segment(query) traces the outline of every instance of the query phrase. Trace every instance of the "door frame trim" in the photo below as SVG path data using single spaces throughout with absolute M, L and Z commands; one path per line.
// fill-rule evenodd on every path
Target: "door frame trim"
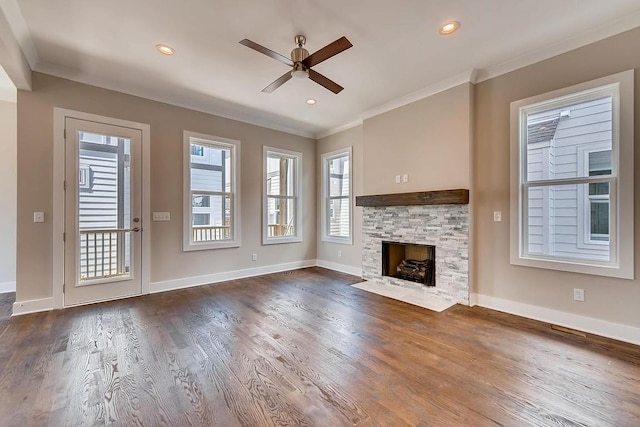
M 53 108 L 53 180 L 52 249 L 52 283 L 53 309 L 64 309 L 64 294 L 63 289 L 64 279 L 64 245 L 63 236 L 65 224 L 65 194 L 64 190 L 65 170 L 65 143 L 64 132 L 66 119 L 70 118 L 91 121 L 140 130 L 142 135 L 142 172 L 142 224 L 144 231 L 142 235 L 142 258 L 141 263 L 142 285 L 141 294 L 148 294 L 150 290 L 150 277 L 151 265 L 150 248 L 151 234 L 150 189 L 150 125 L 136 122 L 71 110 L 58 107 Z

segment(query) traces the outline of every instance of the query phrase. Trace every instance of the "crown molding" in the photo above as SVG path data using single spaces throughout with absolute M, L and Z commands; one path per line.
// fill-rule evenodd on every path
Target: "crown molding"
M 55 65 L 39 62 L 36 66 L 34 71 L 80 83 L 139 97 L 150 100 L 217 116 L 223 118 L 307 138 L 315 139 L 317 127 L 280 116 L 245 105 L 238 104 L 218 98 L 202 95 L 197 99 L 188 95 L 179 97 L 163 92 L 158 92 L 99 78 L 89 74 L 76 72 Z M 278 124 L 289 120 L 290 125 Z
M 318 132 L 316 135 L 316 140 L 333 134 L 338 133 L 356 126 L 363 124 L 364 120 L 404 106 L 436 94 L 466 83 L 476 83 L 477 69 L 472 70 L 464 72 L 452 77 L 442 80 L 437 83 L 395 99 L 365 112 L 359 115 L 357 119 L 342 125 Z
M 517 57 L 496 65 L 480 70 L 477 77 L 477 83 L 491 79 L 516 70 L 571 51 L 633 29 L 640 26 L 640 9 L 639 11 L 625 16 L 621 18 L 603 24 L 594 28 L 558 42 L 551 43 L 542 48 L 536 49 L 525 53 Z
M 359 126 L 363 124 L 363 119 L 357 119 L 353 121 L 337 127 L 332 128 L 322 131 L 316 133 L 315 136 L 316 140 L 318 140 L 343 131 Z
M 365 112 L 358 116 L 363 120 L 368 119 L 373 117 L 409 104 L 434 95 L 465 83 L 474 83 L 478 72 L 475 68 L 445 79 L 419 90 L 395 99 Z

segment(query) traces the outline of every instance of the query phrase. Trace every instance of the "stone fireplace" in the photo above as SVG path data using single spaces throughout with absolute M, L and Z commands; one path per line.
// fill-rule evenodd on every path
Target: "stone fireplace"
M 469 304 L 469 223 L 468 190 L 449 190 L 436 192 L 406 193 L 395 195 L 363 196 L 357 197 L 356 204 L 363 207 L 363 279 L 385 285 L 413 289 L 421 293 L 435 296 L 452 303 Z M 384 268 L 390 261 L 383 256 L 385 243 L 391 242 L 406 246 L 410 245 L 430 246 L 434 248 L 433 274 L 435 283 L 428 285 L 385 273 Z M 392 256 L 393 261 L 400 257 L 395 248 L 396 254 Z M 406 258 L 417 257 L 410 253 Z

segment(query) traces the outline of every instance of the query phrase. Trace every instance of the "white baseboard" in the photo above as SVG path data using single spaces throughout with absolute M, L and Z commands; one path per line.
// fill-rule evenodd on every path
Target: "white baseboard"
M 191 277 L 158 282 L 154 282 L 150 284 L 150 293 L 155 293 L 186 288 L 227 281 L 286 271 L 316 266 L 316 259 L 286 263 L 247 269 L 224 272 L 207 275 Z
M 477 305 L 495 310 L 512 314 L 581 331 L 633 344 L 640 345 L 640 328 L 622 324 L 615 323 L 593 318 L 546 308 L 479 294 L 471 294 L 472 305 Z
M 318 259 L 317 262 L 317 266 L 320 267 L 340 272 L 353 275 L 355 276 L 362 277 L 362 268 L 350 266 L 342 264 L 332 262 Z
M 40 312 L 53 310 L 53 297 L 48 297 L 50 298 L 45 298 L 33 300 L 17 301 L 13 304 L 13 316 L 21 315 Z
M 0 293 L 4 293 L 15 292 L 16 290 L 16 282 L 14 281 L 12 282 L 4 282 L 0 283 Z

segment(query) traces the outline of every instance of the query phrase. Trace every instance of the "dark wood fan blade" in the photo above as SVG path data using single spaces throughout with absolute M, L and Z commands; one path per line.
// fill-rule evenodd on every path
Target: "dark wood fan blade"
M 239 43 L 250 48 L 290 66 L 293 66 L 293 62 L 288 58 L 265 47 L 247 39 L 242 39 Z
M 346 37 L 343 36 L 339 39 L 321 49 L 307 57 L 304 61 L 302 61 L 305 66 L 309 68 L 314 66 L 323 61 L 353 46 Z
M 309 78 L 322 86 L 336 94 L 343 90 L 344 88 L 323 75 L 309 68 Z
M 291 73 L 289 70 L 288 72 L 284 74 L 279 78 L 263 89 L 262 92 L 269 93 L 273 92 L 276 89 L 292 78 Z

